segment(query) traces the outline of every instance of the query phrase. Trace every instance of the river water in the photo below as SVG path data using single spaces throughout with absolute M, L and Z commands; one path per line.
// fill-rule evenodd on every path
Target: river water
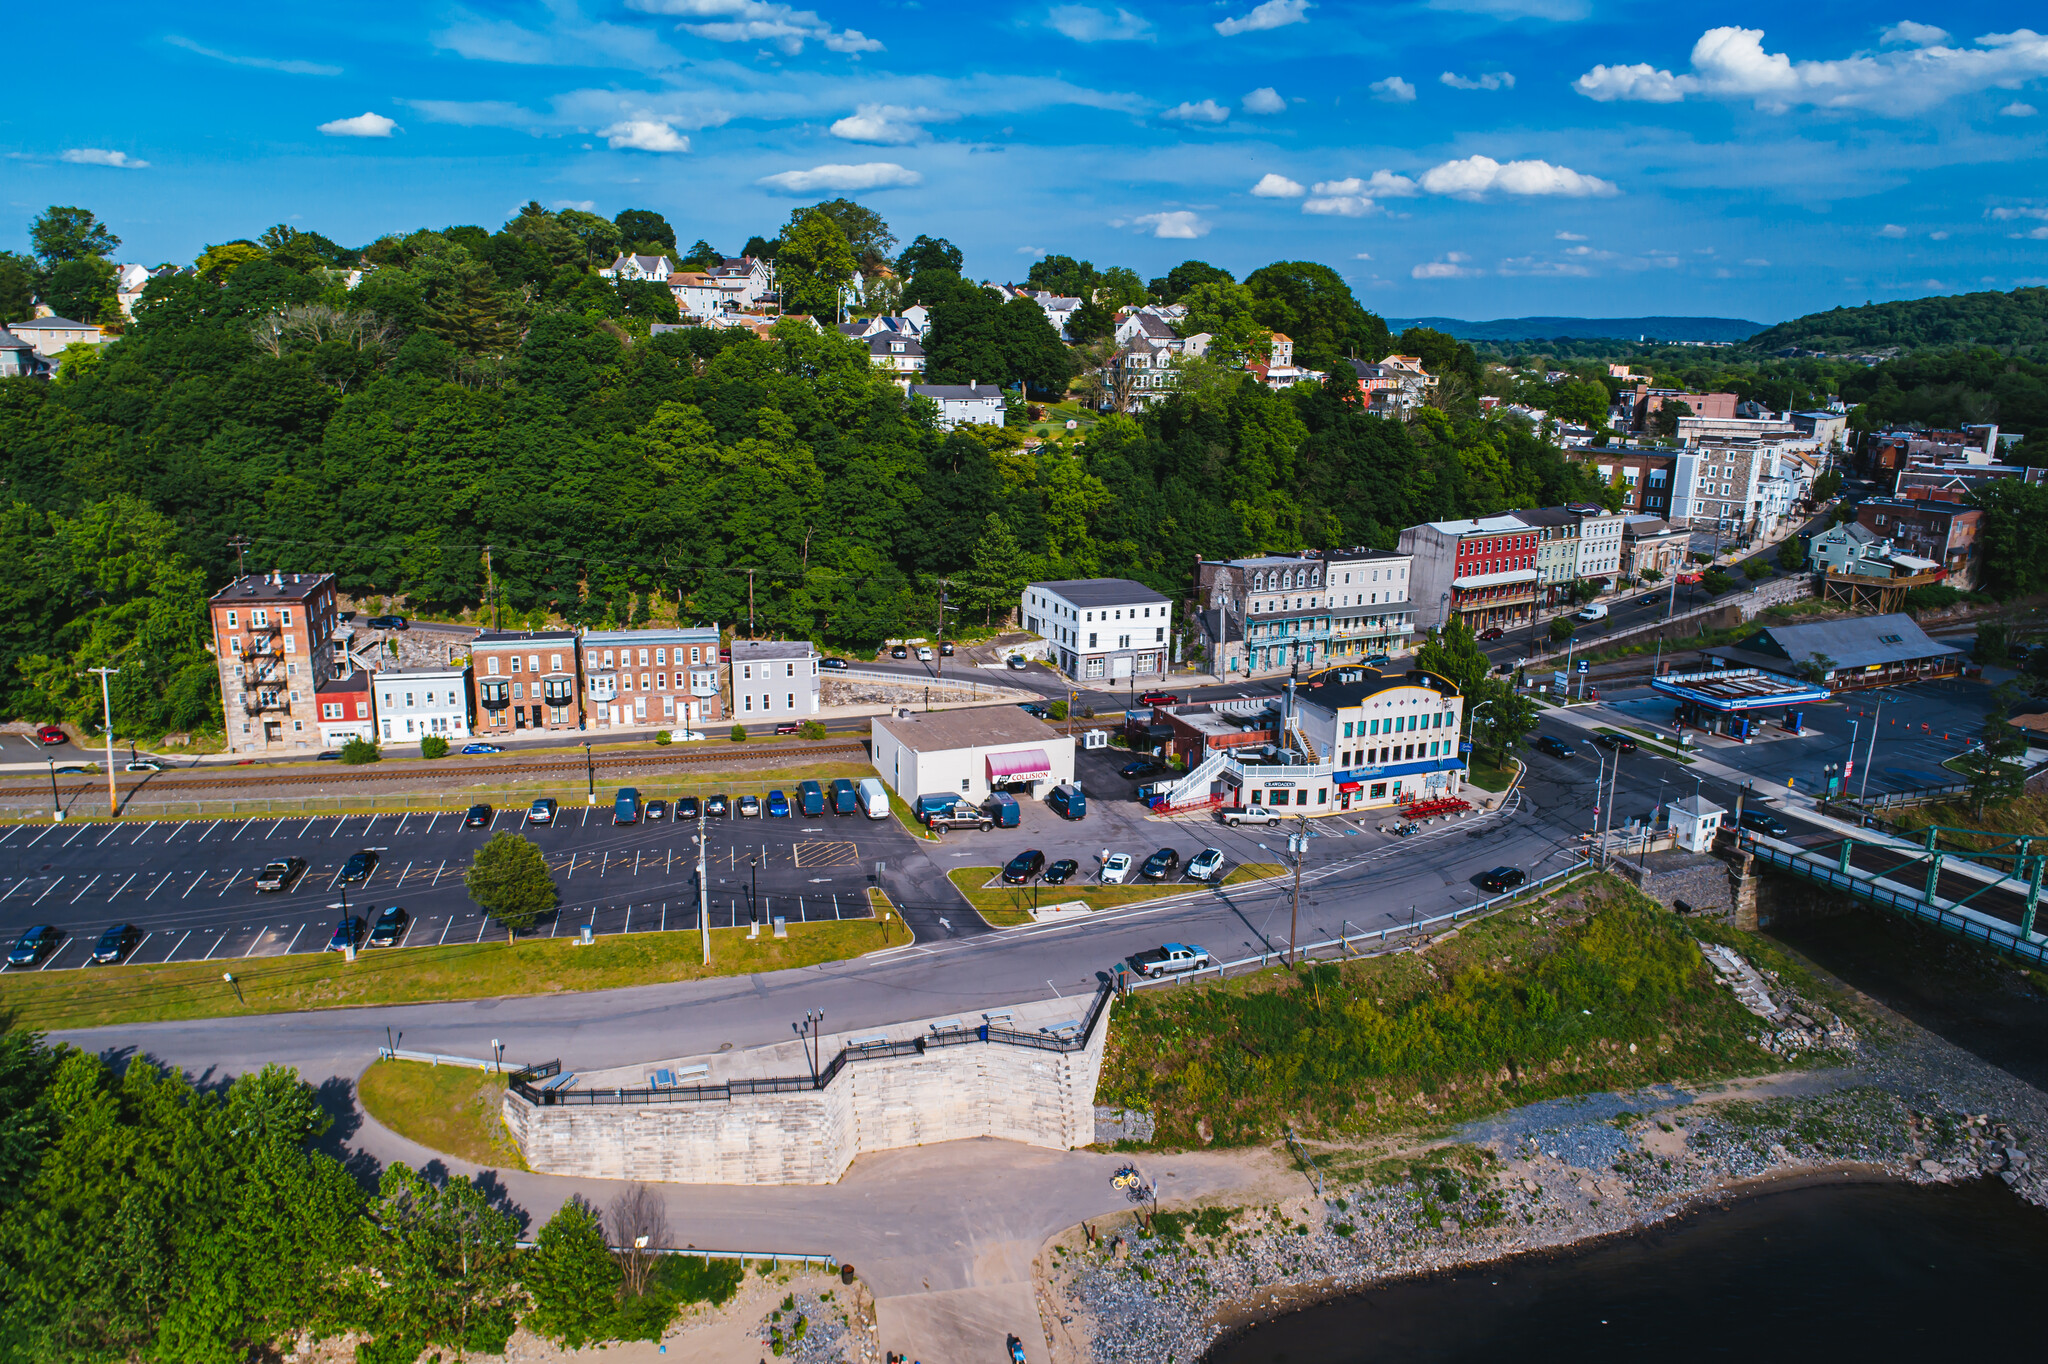
M 1917 1186 L 1843 1181 L 1763 1193 L 1577 1253 L 1527 1257 L 1443 1276 L 1392 1284 L 1308 1309 L 1218 1344 L 1204 1364 L 1350 1364 L 1437 1361 L 1483 1364 L 1580 1364 L 1606 1360 L 1678 1364 L 1688 1361 L 1912 1360 L 2033 1355 L 2043 1340 L 2040 1285 L 2048 1266 L 2048 1217 L 1990 1179 L 1961 1186 Z

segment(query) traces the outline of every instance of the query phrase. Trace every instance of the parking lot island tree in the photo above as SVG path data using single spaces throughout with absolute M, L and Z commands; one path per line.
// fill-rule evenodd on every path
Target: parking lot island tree
M 463 880 L 471 899 L 513 933 L 528 929 L 556 907 L 559 894 L 540 848 L 525 836 L 502 830 L 491 837 L 478 851 Z

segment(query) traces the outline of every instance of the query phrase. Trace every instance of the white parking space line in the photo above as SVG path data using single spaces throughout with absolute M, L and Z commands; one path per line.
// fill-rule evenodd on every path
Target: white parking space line
M 393 833 L 394 838 L 395 837 L 403 834 L 406 823 L 410 817 L 410 811 L 402 816 L 400 821 Z
M 441 937 L 437 941 L 437 946 L 444 944 L 448 933 L 452 926 L 454 915 L 450 914 L 443 930 Z
M 399 942 L 395 945 L 402 948 L 406 943 L 409 938 L 411 930 L 418 922 L 417 918 L 408 918 L 406 929 Z
M 226 930 L 220 930 L 219 935 L 214 943 L 203 956 L 201 960 L 211 960 L 214 952 L 224 942 L 227 935 Z
M 167 843 L 175 840 L 176 836 L 180 833 L 190 824 L 190 820 L 181 821 L 166 839 Z
M 252 826 L 255 821 L 250 819 L 244 819 L 238 822 L 237 829 L 234 835 L 231 836 L 230 841 L 235 841 Z
M 90 831 L 91 824 L 80 825 L 74 834 L 61 845 L 66 848 Z M 146 825 L 143 832 L 147 831 Z
M 224 884 L 220 892 L 217 893 L 217 898 L 223 898 L 229 889 L 233 887 L 239 879 L 239 871 L 232 871 Z
M 637 876 L 640 867 L 641 857 L 641 852 L 636 850 L 634 862 L 633 874 Z
M 20 878 L 4 894 L 0 894 L 0 901 L 3 901 L 29 882 L 27 878 Z
M 488 925 L 488 918 L 480 916 L 479 928 L 476 940 L 479 944 Z
M 425 833 L 431 835 L 441 812 L 437 811 L 432 817 Z
M 430 888 L 438 885 L 438 881 L 441 875 L 445 872 L 447 864 L 444 859 L 436 871 L 433 881 L 430 884 Z
M 622 930 L 622 933 L 630 933 L 630 925 L 632 906 L 629 904 L 626 911 L 625 925 Z
M 140 873 L 131 873 L 127 878 L 109 897 L 109 901 L 115 898 L 133 882 Z
M 22 829 L 28 826 L 22 825 L 16 825 L 9 828 L 5 835 L 0 837 L 0 845 L 3 845 L 19 834 Z
M 363 831 L 361 836 L 367 838 L 376 821 L 381 816 L 373 815 Z
M 399 875 L 397 886 L 402 889 L 403 884 L 406 877 L 410 872 L 413 863 L 409 861 Z
M 175 874 L 166 872 L 163 877 L 145 896 L 145 900 L 152 898 L 156 892 L 160 890 L 173 879 Z
M 193 890 L 203 881 L 205 873 L 203 872 L 196 873 L 192 883 L 183 894 L 180 898 L 187 898 Z
M 91 889 L 92 885 L 103 877 L 99 874 L 95 874 L 69 903 L 74 904 L 88 891 Z
M 190 937 L 193 930 L 188 929 L 179 939 L 165 959 L 168 962 L 175 958 L 176 954 L 182 947 L 185 941 Z
M 110 825 L 106 832 L 96 844 L 95 846 L 102 845 L 116 833 L 122 831 L 121 826 L 115 825 Z
M 343 816 L 338 819 L 335 828 L 330 835 L 330 837 L 339 837 L 343 828 L 345 827 L 347 816 Z M 308 827 L 309 832 L 313 821 L 309 820 Z
M 275 835 L 278 827 L 284 822 L 284 818 L 280 818 L 264 836 L 267 839 Z
M 28 842 L 24 847 L 34 847 L 45 837 L 61 826 L 53 823 L 41 830 L 36 837 Z
M 267 924 L 258 929 L 255 937 L 242 956 L 246 958 L 252 955 L 258 945 L 260 945 L 268 928 Z
M 487 826 L 487 832 L 495 831 L 496 820 L 504 813 L 502 810 L 494 808 L 491 820 Z
M 296 943 L 303 932 L 306 925 L 302 923 L 287 946 L 284 955 L 290 955 L 295 948 Z
M 195 842 L 202 843 L 214 832 L 218 829 L 223 821 L 215 819 L 199 837 Z
M 153 936 L 153 932 L 145 933 L 143 940 L 139 941 L 129 954 L 128 960 L 132 960 L 136 957 L 140 955 L 142 948 L 149 940 Z

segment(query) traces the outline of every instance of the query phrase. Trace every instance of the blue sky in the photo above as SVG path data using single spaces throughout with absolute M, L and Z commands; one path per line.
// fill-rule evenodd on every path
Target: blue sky
M 116 3 L 93 11 L 93 66 L 72 100 L 13 99 L 0 123 L 6 243 L 22 248 L 28 219 L 50 202 L 91 207 L 125 239 L 123 259 L 189 261 L 206 245 L 287 221 L 357 245 L 385 232 L 472 222 L 495 227 L 524 202 L 664 212 L 686 243 L 702 235 L 726 251 L 775 228 L 796 204 L 844 192 L 880 210 L 904 242 L 923 231 L 963 246 L 971 275 L 1020 280 L 1035 253 L 1061 252 L 1154 275 L 1191 256 L 1244 273 L 1273 259 L 1317 259 L 1343 272 L 1366 305 L 1390 316 L 1712 314 L 1770 321 L 1842 303 L 2048 282 L 2048 36 L 2048 11 L 2013 3 L 1904 7 L 1719 4 L 1690 12 L 1613 0 L 1419 0 L 1375 5 L 1268 0 L 952 4 L 907 0 L 800 7 L 763 0 L 566 0 L 367 8 L 230 3 L 193 10 Z M 76 15 L 46 5 L 13 20 L 24 52 L 76 51 Z

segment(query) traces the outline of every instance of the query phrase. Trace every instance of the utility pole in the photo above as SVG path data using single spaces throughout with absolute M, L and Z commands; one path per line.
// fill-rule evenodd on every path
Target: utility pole
M 495 599 L 494 574 L 492 560 L 492 545 L 486 544 L 483 548 L 487 579 L 487 602 L 493 606 L 493 629 L 502 628 L 501 615 L 497 610 Z
M 1299 964 L 1296 950 L 1303 857 L 1306 845 L 1307 815 L 1298 816 L 1298 832 L 1289 838 L 1289 846 L 1294 858 L 1294 874 L 1290 915 L 1289 956 L 1290 966 Z
M 252 543 L 249 538 L 239 533 L 229 539 L 228 544 L 237 554 L 237 577 L 245 576 L 244 553 L 245 549 Z
M 754 578 L 756 570 L 750 568 L 746 570 L 749 579 L 748 594 L 749 628 L 749 639 L 755 638 Z
M 705 834 L 705 814 L 700 800 L 698 819 L 697 843 L 698 847 L 697 876 L 699 887 L 699 914 L 703 964 L 709 966 L 711 958 L 711 943 L 708 921 L 708 873 Z
M 950 578 L 936 578 L 940 588 L 937 629 L 937 643 L 939 647 L 934 654 L 934 678 L 942 681 L 944 633 L 948 607 L 948 593 L 950 585 Z
M 121 670 L 115 668 L 97 667 L 86 670 L 100 675 L 103 698 L 103 712 L 106 734 L 107 776 L 110 810 L 110 816 L 119 816 L 119 807 L 114 772 L 113 746 L 114 738 L 111 722 L 111 707 L 108 677 Z

